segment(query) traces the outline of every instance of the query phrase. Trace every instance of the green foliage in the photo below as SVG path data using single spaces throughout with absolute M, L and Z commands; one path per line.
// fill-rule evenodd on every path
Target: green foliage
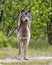
M 49 44 L 46 38 L 40 38 L 36 40 L 31 39 L 29 47 L 31 49 L 37 49 L 35 50 L 40 49 L 48 49 L 49 45 Z
M 17 38 L 13 37 L 12 38 L 8 40 L 8 48 L 13 48 L 11 47 L 15 48 L 14 47 L 18 48 Z
M 8 37 L 16 26 L 17 26 L 18 21 L 20 12 L 23 8 L 26 12 L 27 11 L 30 9 L 32 13 L 32 17 L 31 26 L 31 39 L 35 39 L 33 40 L 38 39 L 40 38 L 40 40 L 43 36 L 43 38 L 46 37 L 47 39 L 47 23 L 49 25 L 50 24 L 51 16 L 50 16 L 52 12 L 52 9 L 51 4 L 52 4 L 51 0 L 6 0 L 3 6 L 2 3 L 1 5 L 2 0 L 0 2 L 0 12 L 2 9 L 4 14 L 3 15 L 2 22 L 0 24 L 0 29 L 2 32 L 2 36 L 4 34 L 4 40 L 3 37 L 1 39 L 0 37 L 0 41 L 2 39 L 2 43 L 1 41 L 0 45 L 4 43 L 5 35 Z M 16 39 L 12 39 L 10 40 L 9 40 L 8 44 L 9 42 L 9 47 L 14 46 L 13 47 L 17 44 Z M 15 33 L 12 35 L 15 36 L 14 38 L 16 37 Z M 1 33 L 0 36 L 1 37 Z M 4 32 L 5 33 L 3 33 L 3 32 Z M 8 39 L 8 38 L 7 37 L 7 39 Z M 5 41 L 6 41 L 6 40 L 5 39 Z M 11 45 L 12 46 L 10 46 L 10 45 Z
M 7 39 L 3 32 L 0 32 L 0 48 L 4 46 L 4 44 Z

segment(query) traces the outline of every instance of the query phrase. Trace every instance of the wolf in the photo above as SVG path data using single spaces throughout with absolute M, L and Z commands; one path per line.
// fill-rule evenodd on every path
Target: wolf
M 17 33 L 18 41 L 18 60 L 22 59 L 21 58 L 22 49 L 22 45 L 23 43 L 24 51 L 24 59 L 26 60 L 30 59 L 28 57 L 28 49 L 30 38 L 30 23 L 32 18 L 31 13 L 31 11 L 29 11 L 25 13 L 24 10 L 21 10 L 20 13 L 18 24 L 18 35 Z

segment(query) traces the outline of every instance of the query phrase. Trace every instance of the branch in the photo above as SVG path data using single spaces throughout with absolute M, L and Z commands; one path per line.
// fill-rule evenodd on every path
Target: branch
M 35 4 L 34 2 L 29 8 L 30 11 L 31 9 Z
M 8 37 L 9 39 L 11 37 L 14 32 L 17 28 L 16 26 L 12 31 Z
M 33 3 L 32 4 L 30 7 L 26 6 L 25 6 L 23 10 L 27 8 L 28 7 L 28 10 L 27 11 L 31 10 L 31 9 L 36 3 L 35 2 Z

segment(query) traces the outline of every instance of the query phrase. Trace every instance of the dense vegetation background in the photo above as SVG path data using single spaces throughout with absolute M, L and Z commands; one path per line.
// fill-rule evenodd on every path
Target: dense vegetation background
M 0 0 L 0 49 L 2 47 L 6 47 L 6 46 L 10 48 L 13 47 L 17 47 L 18 46 L 17 43 L 17 36 L 15 31 L 17 27 L 18 20 L 19 16 L 21 10 L 24 9 L 26 13 L 29 9 L 30 9 L 32 13 L 31 29 L 31 38 L 30 42 L 31 46 L 29 47 L 33 46 L 34 47 L 35 45 L 35 48 L 41 48 L 47 46 L 48 44 L 52 44 L 52 17 L 51 19 L 52 15 L 52 8 L 51 4 L 52 4 L 51 0 Z

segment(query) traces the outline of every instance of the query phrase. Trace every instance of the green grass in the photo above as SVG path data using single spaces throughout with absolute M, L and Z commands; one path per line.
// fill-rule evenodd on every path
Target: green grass
M 52 55 L 52 45 L 51 45 L 45 40 L 36 40 L 38 41 L 31 40 L 30 43 L 28 53 L 29 57 L 30 56 L 43 55 Z M 0 48 L 0 59 L 9 58 L 16 58 L 18 54 L 18 49 L 16 48 Z M 23 49 L 22 51 L 22 56 L 23 54 Z
M 18 54 L 18 49 L 14 48 L 1 48 L 0 51 L 0 59 L 9 58 L 16 58 Z M 29 49 L 28 54 L 30 56 L 43 55 L 52 55 L 52 50 L 50 45 L 48 49 L 43 48 L 45 49 Z M 22 56 L 23 54 L 23 49 L 22 51 Z
M 41 55 L 39 56 L 43 55 L 47 56 L 48 55 L 52 55 L 52 46 L 45 41 L 41 40 L 35 41 L 31 40 L 29 47 L 28 54 L 30 56 L 37 56 Z M 52 65 L 52 60 L 33 60 L 28 62 L 21 61 L 23 62 L 19 62 L 7 63 L 2 63 L 0 64 L 7 65 Z M 0 59 L 11 58 L 16 58 L 18 54 L 18 49 L 16 48 L 0 48 Z M 23 49 L 22 51 L 22 56 L 23 54 Z
M 18 50 L 15 48 L 1 48 L 0 51 L 0 59 L 9 58 L 9 57 L 13 58 L 17 57 Z
M 6 63 L 2 63 L 0 64 L 7 65 L 52 65 L 52 60 L 34 60 L 32 61 L 26 62 L 22 61 L 24 62 L 18 62 Z

